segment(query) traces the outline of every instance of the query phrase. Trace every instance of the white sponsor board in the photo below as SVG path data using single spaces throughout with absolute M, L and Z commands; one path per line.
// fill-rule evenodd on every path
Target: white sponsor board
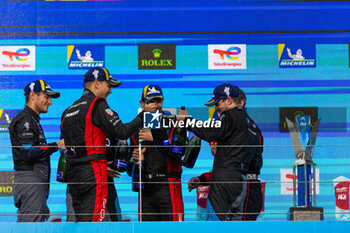
M 22 45 L 24 46 L 0 46 L 0 70 L 3 71 L 34 71 L 36 68 L 36 61 L 35 46 L 28 46 Z
M 246 45 L 244 44 L 216 44 L 212 45 L 208 45 L 208 69 L 245 69 L 247 68 L 246 59 Z
M 293 169 L 280 169 L 281 190 L 281 194 L 284 195 L 293 195 Z M 320 188 L 319 183 L 316 183 L 316 194 L 319 194 Z M 319 181 L 319 169 L 316 169 L 316 182 Z M 296 185 L 297 189 L 296 192 L 298 189 L 298 185 L 297 187 Z M 311 182 L 311 187 L 313 188 Z M 297 170 L 296 168 L 296 172 L 297 174 Z M 314 179 L 310 180 L 313 181 L 313 180 Z M 296 180 L 297 182 L 297 179 Z

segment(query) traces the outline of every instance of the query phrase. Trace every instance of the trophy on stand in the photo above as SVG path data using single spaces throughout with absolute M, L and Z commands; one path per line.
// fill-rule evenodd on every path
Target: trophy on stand
M 287 118 L 285 118 L 289 131 L 292 142 L 296 160 L 292 165 L 293 167 L 293 207 L 290 208 L 290 220 L 297 221 L 308 221 L 323 220 L 323 207 L 316 207 L 316 164 L 312 161 L 315 144 L 320 121 L 322 119 L 318 119 L 311 127 L 311 117 L 307 115 L 295 117 L 295 124 Z M 296 205 L 296 190 L 298 187 L 298 205 Z M 312 203 L 312 194 L 311 183 L 312 181 L 313 195 L 313 206 Z M 296 176 L 296 167 L 297 169 L 298 182 Z M 311 174 L 311 168 L 313 172 Z M 313 179 L 311 178 L 313 173 Z

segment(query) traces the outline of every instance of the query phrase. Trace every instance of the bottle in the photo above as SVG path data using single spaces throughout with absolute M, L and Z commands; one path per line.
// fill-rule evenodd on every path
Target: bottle
M 185 128 L 176 127 L 173 132 L 171 138 L 171 146 L 169 155 L 172 159 L 178 163 L 181 163 L 182 156 L 183 156 L 186 149 L 184 146 L 185 146 L 187 139 L 187 133 Z
M 58 164 L 57 175 L 56 181 L 57 180 L 59 182 L 67 182 L 67 173 L 68 167 L 67 154 L 67 150 L 59 150 L 60 152 L 60 156 Z
M 187 144 L 190 147 L 187 147 L 182 158 L 181 164 L 186 167 L 189 168 L 193 168 L 194 166 L 200 151 L 201 140 L 196 136 L 194 135 Z
M 174 130 L 171 140 L 173 146 L 172 148 L 172 152 L 182 156 L 184 154 L 183 152 L 185 151 L 183 147 L 186 143 L 187 139 L 187 133 L 185 127 L 181 127 L 177 126 Z M 182 105 L 181 110 L 183 110 L 186 108 L 183 106 Z
M 144 188 L 144 181 L 143 166 L 143 162 L 142 160 L 140 164 L 134 164 L 132 172 L 132 191 L 137 192 L 139 192 L 139 190 Z M 141 183 L 140 180 L 140 174 L 141 176 Z M 139 172 L 140 170 L 141 167 L 141 172 Z
M 120 140 L 119 139 L 115 146 L 118 146 L 115 151 L 114 168 L 114 170 L 116 170 L 119 172 L 125 172 L 126 170 L 127 165 L 128 149 L 126 141 Z
M 153 141 L 155 145 L 161 146 L 161 147 L 157 147 L 157 150 L 161 152 L 165 152 L 168 151 L 169 148 L 163 147 L 162 146 L 168 146 L 170 143 L 166 129 L 162 128 L 160 129 L 151 129 L 152 137 L 153 137 Z

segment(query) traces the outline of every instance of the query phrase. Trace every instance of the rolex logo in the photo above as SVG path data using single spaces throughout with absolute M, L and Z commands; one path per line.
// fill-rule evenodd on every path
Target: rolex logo
M 154 56 L 154 58 L 159 58 L 161 53 L 162 53 L 162 50 L 161 50 L 157 48 L 152 51 L 152 52 Z

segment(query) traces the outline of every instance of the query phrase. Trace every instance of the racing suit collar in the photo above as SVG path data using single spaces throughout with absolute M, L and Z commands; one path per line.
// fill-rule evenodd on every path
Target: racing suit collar
M 84 89 L 83 94 L 81 95 L 85 96 L 83 95 L 88 95 L 96 97 L 96 96 L 92 91 L 88 89 Z
M 40 119 L 39 115 L 35 112 L 34 111 L 33 109 L 26 105 L 25 106 L 25 107 L 23 111 L 28 113 L 33 117 L 34 117 L 35 120 L 39 121 Z
M 244 109 L 240 106 L 236 106 L 236 107 L 229 109 L 226 110 L 221 113 L 221 115 L 230 111 L 244 111 Z

